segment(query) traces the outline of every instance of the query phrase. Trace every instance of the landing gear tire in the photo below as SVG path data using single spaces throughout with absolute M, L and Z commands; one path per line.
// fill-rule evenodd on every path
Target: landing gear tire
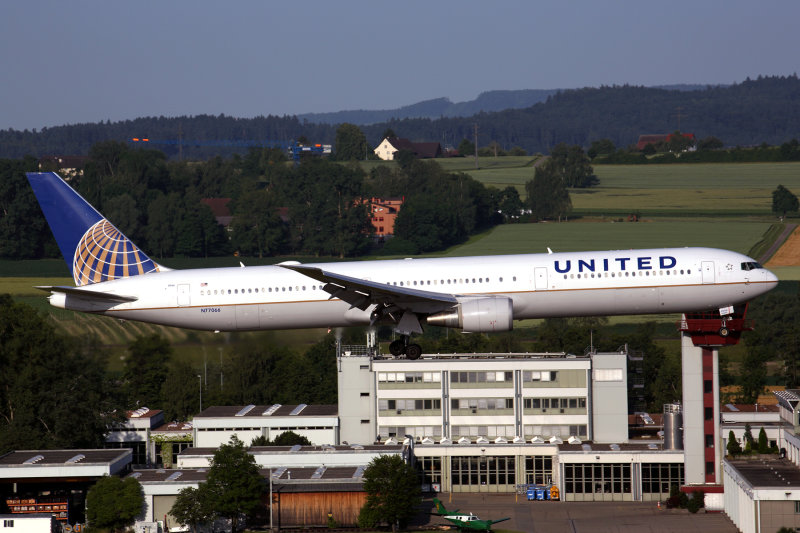
M 730 332 L 728 328 L 724 326 L 719 329 L 718 334 L 722 337 L 726 337 L 728 336 Z
M 398 339 L 392 342 L 391 342 L 389 346 L 389 350 L 392 356 L 397 357 L 405 353 L 406 349 L 405 341 L 402 339 Z
M 406 348 L 406 355 L 407 359 L 412 360 L 418 360 L 422 353 L 421 347 L 417 344 L 409 344 Z

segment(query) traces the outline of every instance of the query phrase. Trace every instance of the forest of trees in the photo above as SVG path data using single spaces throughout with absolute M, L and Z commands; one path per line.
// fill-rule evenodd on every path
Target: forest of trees
M 487 146 L 493 141 L 506 151 L 517 145 L 529 153 L 545 153 L 560 142 L 587 148 L 594 139 L 609 139 L 616 147 L 626 147 L 636 142 L 640 134 L 673 132 L 678 126 L 678 113 L 681 117 L 680 130 L 693 133 L 698 139 L 714 136 L 731 146 L 779 145 L 795 137 L 800 129 L 800 111 L 795 103 L 800 95 L 800 80 L 794 76 L 759 77 L 728 86 L 714 86 L 690 91 L 628 86 L 609 86 L 561 91 L 530 107 L 458 117 L 396 119 L 374 123 L 361 127 L 370 146 L 377 146 L 387 128 L 412 141 L 436 141 L 455 146 L 464 138 L 472 140 L 475 124 L 478 128 L 478 146 Z M 302 121 L 292 116 L 267 116 L 248 119 L 220 116 L 199 115 L 192 117 L 150 117 L 127 121 L 47 127 L 37 131 L 0 130 L 0 157 L 15 158 L 53 154 L 85 155 L 96 142 L 112 140 L 126 142 L 136 136 L 173 143 L 155 146 L 172 158 L 178 155 L 177 139 L 183 138 L 183 155 L 188 158 L 228 157 L 234 153 L 244 154 L 248 149 L 240 146 L 197 146 L 198 142 L 224 141 L 230 144 L 247 141 L 286 142 L 304 137 L 314 143 L 334 144 L 337 129 L 335 125 Z
M 396 221 L 395 236 L 386 253 L 413 253 L 437 250 L 466 241 L 469 236 L 504 220 L 497 212 L 502 195 L 462 173 L 447 173 L 434 161 L 411 160 L 401 168 L 377 167 L 367 176 L 359 166 L 312 157 L 295 166 L 288 163 L 284 154 L 278 149 L 251 148 L 244 156 L 218 157 L 202 162 L 168 161 L 161 151 L 131 148 L 125 143 L 107 141 L 93 145 L 83 175 L 73 179 L 70 184 L 127 236 L 156 260 L 171 257 L 203 257 L 232 255 L 266 257 L 284 255 L 345 258 L 363 255 L 373 249 L 371 217 L 366 199 L 373 197 L 405 197 L 406 203 Z M 37 170 L 38 161 L 30 157 L 16 160 L 0 160 L 0 258 L 21 259 L 56 257 L 60 255 L 23 172 Z M 234 218 L 228 232 L 219 224 L 202 198 L 230 198 L 229 208 Z

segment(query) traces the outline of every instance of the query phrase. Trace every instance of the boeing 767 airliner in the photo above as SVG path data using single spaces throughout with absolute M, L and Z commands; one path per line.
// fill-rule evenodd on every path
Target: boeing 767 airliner
M 419 345 L 408 342 L 411 334 L 421 332 L 424 324 L 456 328 L 466 332 L 511 331 L 514 320 L 550 317 L 642 314 L 721 310 L 743 303 L 776 287 L 777 277 L 748 256 L 714 248 L 679 248 L 344 262 L 320 264 L 281 263 L 273 266 L 172 270 L 155 263 L 53 172 L 26 174 L 77 286 L 39 286 L 50 293 L 50 304 L 60 308 L 158 324 L 211 331 L 264 330 L 390 324 L 402 337 L 390 345 L 391 354 L 416 359 L 421 353 Z

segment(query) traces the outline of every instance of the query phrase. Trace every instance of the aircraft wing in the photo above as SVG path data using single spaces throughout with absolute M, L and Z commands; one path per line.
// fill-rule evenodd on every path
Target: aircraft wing
M 505 517 L 507 518 L 504 518 L 496 520 L 490 520 L 490 524 L 494 524 L 505 521 L 510 520 L 510 517 Z
M 285 268 L 298 272 L 325 284 L 323 290 L 356 308 L 365 310 L 372 304 L 382 305 L 416 313 L 432 313 L 451 308 L 458 303 L 456 296 L 452 294 L 396 286 L 343 275 L 323 270 L 317 267 L 310 267 L 302 265 L 279 265 Z
M 123 303 L 136 301 L 139 297 L 120 295 L 116 294 L 84 289 L 85 288 L 66 286 L 36 286 L 37 289 L 49 292 L 62 293 L 92 301 L 106 303 Z

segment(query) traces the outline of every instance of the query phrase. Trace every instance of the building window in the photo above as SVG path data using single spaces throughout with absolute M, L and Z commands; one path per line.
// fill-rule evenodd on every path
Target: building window
M 525 469 L 526 483 L 531 484 L 546 484 L 552 482 L 552 456 L 528 456 L 525 460 Z
M 631 494 L 631 464 L 576 464 L 566 463 L 564 467 L 564 483 L 565 493 L 572 494 Z
M 12 519 L 10 520 L 3 520 L 3 527 L 5 528 L 9 528 L 14 527 L 14 520 Z
M 713 417 L 713 407 L 705 407 L 704 410 L 704 419 L 707 420 L 711 420 Z
M 713 434 L 706 434 L 705 437 L 705 446 L 708 448 L 713 448 L 714 446 L 714 438 Z
M 623 371 L 620 367 L 619 369 L 593 369 L 593 377 L 594 381 L 599 382 L 619 382 L 623 381 Z
M 800 501 L 795 501 L 794 504 L 794 510 L 795 514 L 800 514 Z
M 704 380 L 704 393 L 712 393 L 713 391 L 713 384 L 712 380 Z
M 641 467 L 642 475 L 642 489 L 643 493 L 654 494 L 669 495 L 671 486 L 676 486 L 681 487 L 684 483 L 684 467 L 683 463 L 642 463 Z
M 515 485 L 515 456 L 482 456 L 480 457 L 452 457 L 451 479 L 454 486 Z

